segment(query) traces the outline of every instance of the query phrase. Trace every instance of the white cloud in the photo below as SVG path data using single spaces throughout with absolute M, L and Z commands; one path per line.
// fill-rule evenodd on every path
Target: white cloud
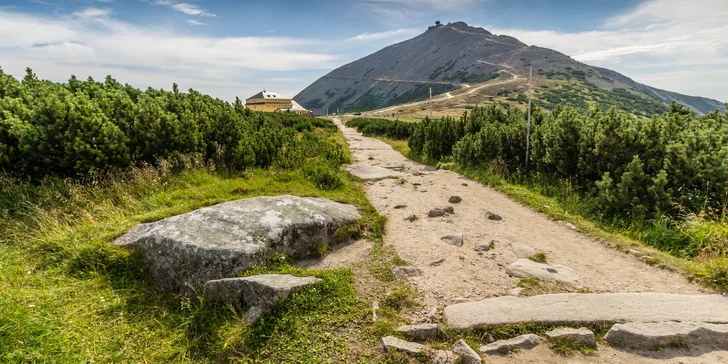
M 725 63 L 720 63 L 728 57 L 728 26 L 725 21 L 728 16 L 728 3 L 724 0 L 709 0 L 685 2 L 668 0 L 649 0 L 622 14 L 608 19 L 596 30 L 580 32 L 562 32 L 546 30 L 504 29 L 486 28 L 495 33 L 511 35 L 526 43 L 554 49 L 586 63 L 614 69 L 638 81 L 655 87 L 728 101 L 728 80 L 725 73 Z M 702 79 L 687 82 L 689 73 Z M 672 71 L 676 76 L 672 79 L 668 76 Z
M 188 23 L 199 26 L 205 25 L 204 23 L 194 20 L 187 20 Z
M 377 15 L 377 18 L 382 20 L 386 23 L 393 22 L 411 22 L 413 19 L 420 18 L 431 12 L 454 10 L 464 8 L 478 2 L 483 2 L 489 0 L 364 0 L 357 4 L 360 7 Z
M 405 36 L 414 34 L 418 32 L 418 29 L 410 28 L 405 28 L 401 29 L 393 30 L 374 33 L 362 33 L 347 39 L 353 41 L 371 41 L 378 40 L 387 39 L 399 36 Z
M 7 72 L 21 78 L 24 68 L 29 65 L 41 77 L 63 82 L 72 74 L 85 78 L 88 74 L 98 79 L 110 75 L 140 87 L 168 87 L 174 82 L 208 92 L 215 96 L 231 99 L 240 92 L 246 92 L 240 85 L 249 82 L 254 88 L 258 73 L 268 73 L 333 68 L 338 56 L 311 51 L 322 42 L 309 39 L 282 37 L 220 37 L 177 34 L 167 28 L 134 25 L 111 18 L 109 12 L 91 8 L 65 16 L 59 15 L 48 17 L 16 13 L 0 10 L 0 65 Z
M 158 0 L 153 3 L 156 5 L 160 5 L 167 6 L 173 9 L 173 10 L 181 12 L 187 15 L 194 16 L 204 16 L 213 17 L 217 15 L 210 13 L 205 10 L 194 4 L 184 3 L 180 3 L 172 1 L 166 0 Z

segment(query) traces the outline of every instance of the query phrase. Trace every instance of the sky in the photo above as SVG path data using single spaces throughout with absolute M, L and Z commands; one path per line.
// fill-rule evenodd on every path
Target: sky
M 329 71 L 395 43 L 417 36 L 436 20 L 446 23 L 460 21 L 487 29 L 493 33 L 513 36 L 525 43 L 557 50 L 587 64 L 610 68 L 647 85 L 686 94 L 728 101 L 728 0 L 579 0 L 296 0 L 252 1 L 176 0 L 0 0 L 0 68 L 20 79 L 28 66 L 41 78 L 65 83 L 72 74 L 84 79 L 90 76 L 98 80 L 110 75 L 119 81 L 143 88 L 151 87 L 169 90 L 174 82 L 184 90 L 191 88 L 231 102 L 238 95 L 242 100 L 265 88 L 291 97 Z

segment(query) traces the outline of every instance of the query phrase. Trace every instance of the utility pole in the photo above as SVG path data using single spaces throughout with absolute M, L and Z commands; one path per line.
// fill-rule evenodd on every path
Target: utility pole
M 429 95 L 430 111 L 430 119 L 432 119 L 432 89 L 430 86 L 429 91 Z
M 531 120 L 531 107 L 532 85 L 532 66 L 529 66 L 529 79 L 528 102 L 528 112 L 527 129 L 526 152 L 525 167 L 525 171 L 527 174 L 529 170 L 530 148 L 530 142 Z

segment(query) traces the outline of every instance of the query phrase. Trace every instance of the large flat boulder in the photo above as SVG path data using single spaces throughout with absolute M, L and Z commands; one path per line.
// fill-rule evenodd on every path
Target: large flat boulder
M 306 257 L 322 247 L 331 244 L 338 229 L 357 220 L 360 216 L 355 206 L 344 204 L 321 198 L 307 198 L 285 195 L 272 197 L 260 197 L 233 201 L 207 207 L 151 223 L 139 224 L 112 243 L 139 252 L 153 281 L 163 288 L 178 291 L 184 291 L 191 287 L 198 287 L 210 280 L 232 277 L 252 266 L 265 263 L 275 251 L 290 257 Z
M 699 345 L 724 348 L 728 348 L 728 325 L 690 322 L 661 322 L 653 323 L 633 322 L 635 323 L 618 324 L 614 325 L 605 336 L 605 340 L 611 345 L 616 347 L 649 350 L 661 349 L 667 347 L 689 347 Z
M 582 325 L 594 323 L 610 324 L 632 322 L 686 321 L 712 323 L 728 323 L 728 298 L 720 295 L 687 295 L 656 293 L 614 293 L 592 294 L 565 293 L 533 296 L 524 298 L 509 296 L 505 296 L 473 302 L 454 304 L 445 308 L 443 312 L 448 327 L 452 329 L 463 330 L 489 325 L 499 325 L 532 322 L 543 325 Z
M 526 350 L 531 349 L 537 346 L 541 343 L 541 338 L 534 334 L 526 334 L 507 340 L 500 340 L 487 345 L 481 346 L 480 351 L 485 354 L 490 355 L 504 355 L 516 350 Z
M 361 164 L 353 164 L 346 167 L 346 170 L 354 176 L 366 180 L 375 180 L 387 178 L 392 177 L 401 177 L 405 174 L 391 169 Z

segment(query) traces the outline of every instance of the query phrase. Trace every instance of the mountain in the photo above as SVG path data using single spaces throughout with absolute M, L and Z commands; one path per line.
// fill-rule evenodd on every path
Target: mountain
M 338 110 L 347 112 L 377 109 L 427 99 L 431 88 L 433 95 L 448 93 L 442 100 L 458 97 L 460 108 L 471 104 L 484 104 L 488 102 L 524 103 L 529 66 L 533 67 L 535 104 L 548 109 L 561 105 L 569 105 L 584 108 L 596 103 L 603 107 L 613 106 L 626 111 L 648 115 L 665 111 L 669 102 L 676 101 L 704 114 L 717 109 L 724 111 L 724 105 L 716 100 L 679 94 L 650 87 L 611 70 L 587 65 L 554 50 L 524 44 L 517 39 L 506 35 L 495 35 L 484 29 L 469 26 L 461 21 L 431 28 L 416 37 L 384 48 L 372 54 L 338 68 L 317 80 L 294 97 L 297 102 L 319 114 Z

